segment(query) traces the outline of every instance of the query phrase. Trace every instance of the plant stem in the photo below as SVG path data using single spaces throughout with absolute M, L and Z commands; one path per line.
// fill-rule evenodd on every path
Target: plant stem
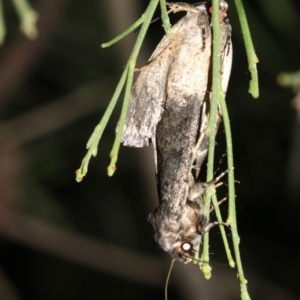
M 166 35 L 171 35 L 171 25 L 169 20 L 168 13 L 166 7 L 166 1 L 164 0 L 160 0 L 161 16 L 163 24 L 163 25 Z
M 248 92 L 255 98 L 259 98 L 259 92 L 258 75 L 256 65 L 259 61 L 257 56 L 256 55 L 253 44 L 245 12 L 243 4 L 241 0 L 235 0 L 235 2 L 241 26 L 241 30 L 243 35 L 248 62 L 249 66 L 249 70 L 251 74 L 251 78 Z
M 221 87 L 221 76 L 220 69 L 221 71 L 220 52 L 221 47 L 220 34 L 219 5 L 219 0 L 212 0 L 212 7 L 213 11 L 212 16 L 213 40 L 212 59 L 212 92 L 210 104 L 210 109 L 208 125 L 207 129 L 209 136 L 208 158 L 207 167 L 207 177 L 206 179 L 208 183 L 213 179 L 214 171 L 214 156 L 215 142 L 216 130 L 215 128 L 218 105 L 219 92 Z M 202 258 L 204 262 L 202 270 L 206 278 L 210 278 L 209 253 L 209 247 L 208 243 L 209 235 L 210 234 L 206 233 L 203 239 L 203 247 Z M 205 205 L 204 216 L 209 219 L 210 206 L 211 200 L 211 194 L 214 188 L 212 187 L 207 190 L 205 197 Z
M 135 30 L 139 25 L 143 23 L 144 19 L 144 15 L 142 15 L 139 19 L 128 28 L 120 34 L 110 41 L 102 44 L 101 45 L 102 48 L 106 48 L 109 47 L 117 42 L 123 38 L 131 32 Z
M 228 175 L 228 193 L 229 211 L 228 218 L 226 223 L 230 224 L 232 233 L 232 238 L 234 251 L 239 280 L 240 281 L 241 295 L 242 300 L 250 300 L 250 297 L 248 293 L 246 282 L 243 271 L 240 253 L 239 248 L 240 239 L 238 234 L 236 218 L 235 195 L 234 175 L 233 164 L 233 154 L 232 139 L 229 116 L 224 96 L 220 98 L 220 104 L 222 112 L 226 138 L 227 152 L 227 156 L 228 168 L 230 168 Z
M 76 181 L 78 182 L 82 181 L 83 177 L 87 174 L 89 162 L 92 156 L 96 156 L 97 154 L 99 142 L 102 136 L 104 130 L 119 98 L 121 92 L 125 83 L 128 71 L 128 67 L 126 66 L 121 77 L 119 82 L 116 88 L 112 98 L 101 120 L 94 130 L 92 134 L 87 143 L 87 149 L 88 149 L 87 153 L 83 159 L 80 168 L 76 172 Z
M 125 122 L 126 114 L 127 114 L 128 106 L 133 79 L 134 69 L 136 62 L 137 57 L 149 26 L 159 0 L 151 0 L 143 16 L 144 21 L 131 54 L 129 59 L 127 65 L 129 69 L 127 79 L 126 89 L 123 102 L 123 105 L 119 121 L 118 131 L 115 139 L 113 147 L 110 153 L 111 161 L 108 167 L 108 175 L 111 176 L 113 175 L 116 169 L 116 165 L 118 153 L 120 146 L 121 136 Z

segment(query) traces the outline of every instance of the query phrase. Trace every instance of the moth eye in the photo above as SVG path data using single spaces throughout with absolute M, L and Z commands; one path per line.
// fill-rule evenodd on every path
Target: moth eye
M 189 253 L 189 254 L 193 252 L 193 245 L 189 242 L 184 242 L 181 244 L 181 248 L 185 253 Z

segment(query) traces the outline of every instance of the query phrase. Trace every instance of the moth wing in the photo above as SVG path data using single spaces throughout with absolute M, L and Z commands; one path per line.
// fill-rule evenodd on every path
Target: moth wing
M 130 100 L 122 137 L 122 141 L 125 146 L 138 147 L 143 147 L 149 145 L 149 140 L 153 135 L 155 133 L 156 127 L 161 115 L 163 103 L 165 98 L 165 90 L 167 71 L 172 60 L 172 53 L 167 48 L 163 53 L 163 54 L 151 61 L 140 74 L 136 82 L 133 87 L 130 97 Z
M 187 195 L 189 184 L 189 176 L 192 166 L 192 152 L 194 148 L 199 131 L 200 110 L 206 95 L 209 73 L 211 50 L 211 32 L 206 11 L 202 11 L 196 14 L 194 13 L 188 13 L 186 23 L 186 32 L 176 56 L 170 67 L 167 83 L 167 97 L 162 118 L 158 125 L 157 134 L 158 175 L 160 199 L 169 201 L 171 206 L 177 209 L 184 206 L 187 199 Z M 198 24 L 202 24 L 201 28 Z
M 160 120 L 162 111 L 166 96 L 166 85 L 170 64 L 171 64 L 178 49 L 184 34 L 185 26 L 184 28 L 185 17 L 184 17 L 172 27 L 172 36 L 165 36 L 158 45 L 149 60 L 148 64 L 143 68 L 132 89 L 130 100 L 122 137 L 122 143 L 126 146 L 137 147 L 141 147 L 149 145 L 149 140 L 155 135 L 157 124 Z

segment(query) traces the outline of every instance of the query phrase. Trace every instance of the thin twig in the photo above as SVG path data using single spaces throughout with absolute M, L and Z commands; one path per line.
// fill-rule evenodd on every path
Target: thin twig
M 236 263 L 240 284 L 241 292 L 241 296 L 242 300 L 250 300 L 247 288 L 247 282 L 244 276 L 240 253 L 239 248 L 240 239 L 238 234 L 236 218 L 235 195 L 234 173 L 233 164 L 233 155 L 232 138 L 229 117 L 225 100 L 224 96 L 220 98 L 220 104 L 222 112 L 225 131 L 226 138 L 227 152 L 227 158 L 228 168 L 232 168 L 228 173 L 228 192 L 229 212 L 227 222 L 231 226 L 233 246 L 234 250 Z
M 251 74 L 251 78 L 249 88 L 249 92 L 254 98 L 258 98 L 259 96 L 259 92 L 258 75 L 256 66 L 259 61 L 257 56 L 256 55 L 253 44 L 245 12 L 242 0 L 235 0 L 235 2 L 241 26 L 241 30 L 243 35 L 248 61 L 249 66 L 249 70 Z
M 213 49 L 212 53 L 213 57 L 212 62 L 212 93 L 210 105 L 210 109 L 208 125 L 207 131 L 209 132 L 209 145 L 208 152 L 207 173 L 207 177 L 206 179 L 208 183 L 213 179 L 214 173 L 214 160 L 215 140 L 216 132 L 215 127 L 217 114 L 218 104 L 219 92 L 221 88 L 221 76 L 220 69 L 221 71 L 220 51 L 221 47 L 220 34 L 219 4 L 219 0 L 213 0 L 212 3 L 213 12 L 212 15 L 213 39 Z M 203 245 L 202 259 L 205 263 L 203 264 L 202 271 L 206 278 L 210 278 L 211 274 L 211 268 L 209 264 L 209 233 L 204 234 Z M 205 209 L 204 214 L 209 220 L 209 215 L 211 200 L 211 195 L 213 192 L 214 188 L 210 187 L 207 191 L 205 197 Z

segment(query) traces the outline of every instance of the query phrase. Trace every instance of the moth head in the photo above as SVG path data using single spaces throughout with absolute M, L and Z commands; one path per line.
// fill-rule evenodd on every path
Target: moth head
M 152 223 L 155 233 L 154 237 L 157 242 L 162 249 L 167 252 L 175 259 L 185 263 L 188 263 L 192 261 L 195 255 L 197 246 L 201 240 L 201 234 L 197 233 L 196 230 L 191 235 L 187 236 L 181 230 L 175 231 L 160 230 L 163 228 L 157 228 L 155 223 Z
M 154 238 L 162 249 L 170 254 L 175 259 L 185 263 L 191 262 L 195 255 L 195 251 L 201 240 L 202 232 L 197 232 L 197 225 L 199 222 L 199 216 L 195 212 L 195 208 L 188 205 L 182 210 L 180 215 L 166 213 L 166 209 L 164 208 L 162 203 L 158 209 L 154 213 L 149 215 L 148 220 L 151 224 L 154 230 Z
M 201 236 L 199 234 L 198 237 L 192 240 L 183 240 L 179 241 L 174 244 L 172 249 L 169 252 L 175 259 L 180 261 L 186 264 L 187 263 L 191 262 L 195 256 L 196 252 L 196 248 L 200 241 Z

